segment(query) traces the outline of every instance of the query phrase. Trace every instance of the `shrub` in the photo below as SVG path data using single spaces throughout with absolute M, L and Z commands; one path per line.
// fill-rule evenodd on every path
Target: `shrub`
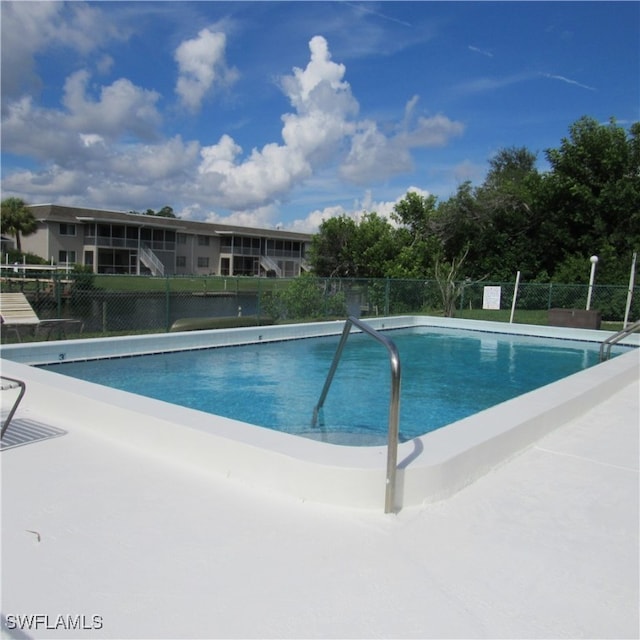
M 286 288 L 274 292 L 269 296 L 265 296 L 263 305 L 266 312 L 276 320 L 288 320 L 308 318 L 319 319 L 329 316 L 345 317 L 347 312 L 346 297 L 344 292 L 333 289 L 324 285 L 325 281 L 312 276 L 304 275 L 291 281 Z

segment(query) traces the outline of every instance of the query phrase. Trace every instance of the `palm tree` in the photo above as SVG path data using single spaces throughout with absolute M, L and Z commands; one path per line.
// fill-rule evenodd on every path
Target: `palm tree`
M 10 197 L 1 202 L 0 224 L 3 232 L 7 233 L 14 236 L 16 240 L 16 248 L 19 253 L 22 253 L 21 242 L 21 236 L 29 235 L 35 232 L 37 228 L 37 222 L 31 211 L 28 210 L 26 204 L 22 199 L 14 197 Z

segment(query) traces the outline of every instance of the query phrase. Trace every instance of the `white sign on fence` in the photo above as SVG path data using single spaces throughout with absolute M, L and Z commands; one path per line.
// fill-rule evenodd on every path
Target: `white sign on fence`
M 501 286 L 485 286 L 483 292 L 483 309 L 500 309 L 501 291 Z

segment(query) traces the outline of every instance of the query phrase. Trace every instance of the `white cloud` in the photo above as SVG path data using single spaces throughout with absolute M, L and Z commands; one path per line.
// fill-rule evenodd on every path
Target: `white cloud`
M 37 174 L 27 170 L 15 172 L 3 179 L 3 191 L 9 193 L 29 193 L 33 197 L 44 196 L 42 200 L 50 201 L 52 195 L 59 200 L 69 193 L 84 193 L 86 177 L 83 173 L 76 170 L 67 169 L 54 164 L 48 169 Z
M 397 139 L 389 138 L 380 132 L 375 122 L 368 120 L 360 123 L 357 131 L 352 138 L 350 151 L 340 169 L 341 174 L 346 180 L 358 184 L 366 184 L 384 179 L 389 176 L 410 170 L 412 166 L 411 158 L 406 146 L 399 145 Z
M 263 206 L 269 202 L 282 196 L 313 173 L 314 168 L 329 160 L 354 128 L 348 117 L 358 111 L 348 83 L 342 80 L 346 68 L 333 62 L 324 38 L 314 37 L 310 42 L 311 59 L 304 70 L 295 67 L 292 75 L 281 79 L 281 85 L 297 112 L 284 114 L 282 134 L 284 144 L 269 143 L 260 150 L 254 149 L 244 161 L 236 162 L 242 150 L 229 135 L 224 135 L 217 144 L 202 149 L 202 162 L 199 168 L 202 190 L 209 192 L 221 206 L 234 209 Z
M 52 45 L 69 48 L 84 56 L 112 39 L 123 40 L 129 35 L 126 30 L 111 24 L 98 7 L 81 2 L 62 3 L 58 2 L 28 2 L 20 1 L 10 2 L 4 1 L 0 3 L 1 20 L 2 60 L 2 90 L 3 102 L 17 98 L 26 90 L 32 90 L 40 86 L 41 82 L 35 70 L 35 56 Z
M 493 57 L 493 53 L 492 53 L 488 50 L 479 48 L 471 45 L 469 45 L 468 48 L 471 51 L 491 58 Z
M 452 137 L 461 135 L 464 131 L 464 124 L 452 120 L 440 114 L 432 117 L 419 117 L 416 125 L 408 131 L 399 136 L 403 146 L 407 148 L 425 148 L 438 147 L 446 145 Z
M 109 55 L 103 55 L 96 64 L 96 70 L 101 74 L 105 75 L 110 72 L 114 64 L 113 58 Z
M 561 81 L 565 83 L 569 84 L 591 91 L 596 91 L 596 88 L 584 84 L 577 81 L 560 75 L 556 75 L 547 73 L 543 73 L 542 76 L 547 78 Z
M 215 145 L 203 147 L 200 153 L 202 160 L 198 168 L 199 174 L 218 174 L 223 175 L 233 170 L 236 157 L 243 151 L 230 136 L 225 134 L 220 138 L 219 142 Z
M 125 133 L 131 133 L 142 139 L 151 139 L 156 137 L 156 131 L 162 119 L 155 105 L 160 96 L 157 92 L 141 89 L 123 77 L 110 85 L 101 87 L 99 99 L 93 100 L 86 95 L 88 81 L 90 77 L 88 72 L 82 70 L 70 75 L 65 84 L 63 103 L 67 107 L 68 113 L 65 119 L 69 128 L 103 135 L 114 139 Z
M 418 187 L 410 186 L 401 193 L 392 201 L 377 201 L 373 199 L 371 190 L 366 190 L 361 199 L 357 199 L 349 208 L 342 205 L 334 205 L 312 211 L 304 219 L 296 219 L 287 226 L 291 230 L 306 233 L 316 233 L 323 222 L 328 219 L 334 217 L 346 216 L 359 221 L 364 213 L 370 213 L 374 212 L 396 227 L 396 222 L 390 217 L 396 204 L 406 197 L 407 192 L 411 191 L 425 197 L 431 193 Z
M 323 85 L 329 85 L 330 91 L 324 94 L 325 99 L 341 93 L 350 95 L 350 85 L 342 80 L 346 71 L 345 65 L 332 62 L 327 42 L 323 36 L 315 36 L 308 42 L 311 55 L 309 62 L 304 70 L 296 67 L 293 70 L 293 76 L 287 76 L 282 79 L 282 85 L 293 105 L 298 111 L 303 112 L 310 106 L 330 108 L 329 103 L 318 104 L 320 101 L 312 96 L 312 92 Z
M 295 67 L 292 75 L 282 78 L 281 85 L 296 112 L 282 115 L 284 125 L 282 131 L 283 145 L 269 143 L 260 150 L 254 149 L 246 160 L 237 162 L 242 151 L 231 137 L 224 135 L 216 145 L 203 148 L 200 168 L 202 191 L 208 193 L 222 206 L 234 209 L 261 206 L 284 195 L 328 163 L 341 161 L 340 175 L 352 183 L 365 185 L 410 170 L 412 166 L 410 149 L 445 145 L 451 137 L 462 133 L 464 126 L 441 115 L 429 118 L 420 116 L 412 125 L 418 97 L 414 96 L 408 103 L 398 132 L 393 136 L 384 135 L 373 120 L 355 121 L 360 106 L 352 95 L 350 84 L 344 81 L 345 65 L 333 63 L 326 39 L 316 35 L 309 43 L 310 59 L 305 69 Z M 345 157 L 342 152 L 346 145 L 350 147 Z
M 457 85 L 451 89 L 452 93 L 459 96 L 466 96 L 493 91 L 504 88 L 530 80 L 536 76 L 536 74 L 527 72 L 523 72 L 501 77 L 479 77 Z
M 302 233 L 316 233 L 323 221 L 333 217 L 339 217 L 343 215 L 349 215 L 349 213 L 342 205 L 335 205 L 321 209 L 317 209 L 311 212 L 303 219 L 296 219 L 286 227 L 291 230 Z
M 2 122 L 2 144 L 5 151 L 38 159 L 50 165 L 56 164 L 63 167 L 83 167 L 89 157 L 97 162 L 101 157 L 106 163 L 114 151 L 112 146 L 125 136 L 133 136 L 141 140 L 152 140 L 157 138 L 157 128 L 160 123 L 160 116 L 155 107 L 159 95 L 135 86 L 128 80 L 121 79 L 108 86 L 101 87 L 98 99 L 91 99 L 85 94 L 90 74 L 85 71 L 78 71 L 66 79 L 63 100 L 65 109 L 47 109 L 36 105 L 31 97 L 24 97 L 8 104 Z
M 193 112 L 198 111 L 204 98 L 212 89 L 215 83 L 222 85 L 228 85 L 234 82 L 238 75 L 236 70 L 228 68 L 225 60 L 226 34 L 219 32 L 214 32 L 206 28 L 201 30 L 196 38 L 182 42 L 177 48 L 174 56 L 179 68 L 179 75 L 175 90 L 184 105 Z
M 341 168 L 341 173 L 344 178 L 357 184 L 366 184 L 411 170 L 413 165 L 410 149 L 415 148 L 426 148 L 442 146 L 448 143 L 451 138 L 462 134 L 465 126 L 442 115 L 430 117 L 414 117 L 419 96 L 413 96 L 408 102 L 405 108 L 405 115 L 398 132 L 394 135 L 388 136 L 379 131 L 377 123 L 370 121 L 360 122 L 357 133 L 353 136 L 351 149 Z
M 82 143 L 85 147 L 90 147 L 96 145 L 104 145 L 105 141 L 103 137 L 97 134 L 80 134 L 80 138 Z
M 185 175 L 193 173 L 199 159 L 199 144 L 193 141 L 185 143 L 179 135 L 160 144 L 140 145 L 123 145 L 113 149 L 117 152 L 112 155 L 108 165 L 109 171 L 124 180 L 129 176 L 135 176 L 135 180 L 140 184 L 147 185 L 148 189 L 159 188 L 179 190 Z
M 262 227 L 274 226 L 281 202 L 322 175 L 329 179 L 331 193 L 345 192 L 344 180 L 366 187 L 412 168 L 411 149 L 441 145 L 462 132 L 462 125 L 441 115 L 431 116 L 418 113 L 418 96 L 411 97 L 394 128 L 382 130 L 374 119 L 359 119 L 359 106 L 345 77 L 346 67 L 333 61 L 326 40 L 318 35 L 309 42 L 310 55 L 307 65 L 280 79 L 279 85 L 292 108 L 281 116 L 281 139 L 246 151 L 228 134 L 223 133 L 215 144 L 203 145 L 198 140 L 184 141 L 180 135 L 165 139 L 161 137 L 160 95 L 123 77 L 107 85 L 97 85 L 87 70 L 77 70 L 66 79 L 60 108 L 44 108 L 28 97 L 10 102 L 1 126 L 4 150 L 40 160 L 43 164 L 32 171 L 19 171 L 3 177 L 3 190 L 26 198 L 126 210 L 170 205 L 186 217 Z M 195 109 L 227 76 L 224 35 L 204 28 L 195 39 L 183 42 L 175 51 L 182 75 L 181 98 Z M 288 227 L 314 231 L 324 216 L 348 211 L 340 205 L 312 212 Z M 384 216 L 392 209 L 393 203 L 372 202 L 370 196 L 348 208 L 349 215 L 375 210 Z M 319 192 L 326 203 L 326 187 Z M 104 58 L 106 70 L 113 61 Z

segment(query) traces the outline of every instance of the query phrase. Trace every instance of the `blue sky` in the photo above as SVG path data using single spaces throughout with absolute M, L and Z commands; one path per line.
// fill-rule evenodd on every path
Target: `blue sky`
M 524 146 L 538 155 L 540 169 L 545 170 L 544 149 L 559 146 L 570 125 L 585 114 L 605 123 L 612 116 L 625 127 L 640 119 L 640 4 L 635 2 L 88 2 L 2 2 L 2 198 L 17 196 L 31 204 L 52 203 L 125 211 L 170 206 L 183 218 L 312 232 L 329 216 L 374 211 L 386 216 L 410 188 L 447 199 L 464 180 L 481 184 L 492 156 L 502 148 Z

